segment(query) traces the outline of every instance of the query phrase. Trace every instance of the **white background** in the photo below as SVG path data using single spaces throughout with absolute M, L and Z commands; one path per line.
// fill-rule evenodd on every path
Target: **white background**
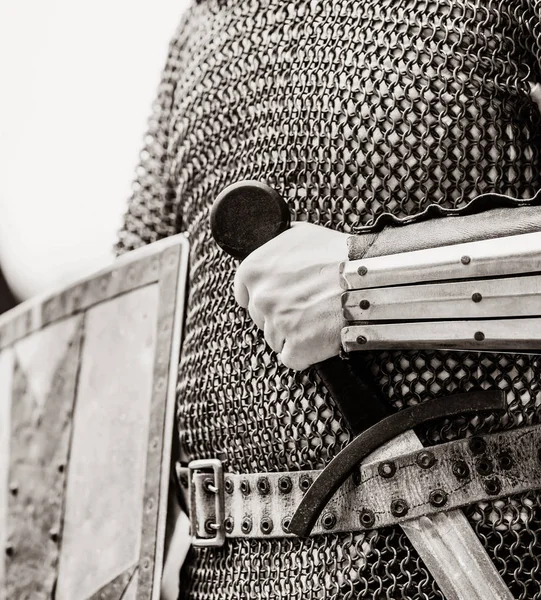
M 23 299 L 78 278 L 112 261 L 112 250 L 126 205 L 148 118 L 166 56 L 169 43 L 189 0 L 96 0 L 86 3 L 62 0 L 0 0 L 0 263 L 14 291 Z

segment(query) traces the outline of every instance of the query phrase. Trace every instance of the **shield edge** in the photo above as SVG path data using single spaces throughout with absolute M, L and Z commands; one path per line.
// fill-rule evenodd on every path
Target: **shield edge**
M 159 299 L 156 323 L 156 350 L 153 367 L 153 388 L 151 401 L 149 431 L 139 559 L 136 568 L 138 580 L 137 600 L 159 600 L 164 554 L 165 529 L 172 445 L 174 410 L 176 399 L 176 386 L 183 333 L 186 285 L 188 280 L 189 244 L 186 234 L 178 234 L 133 251 L 117 259 L 106 267 L 86 277 L 26 301 L 0 316 L 0 351 L 7 349 L 19 340 L 59 320 L 81 313 L 100 303 L 150 284 L 159 285 Z M 101 590 L 107 589 L 109 582 Z

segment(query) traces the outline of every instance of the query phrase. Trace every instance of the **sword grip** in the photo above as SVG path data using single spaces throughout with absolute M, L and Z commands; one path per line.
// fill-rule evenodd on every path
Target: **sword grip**
M 289 228 L 290 224 L 290 214 L 287 204 L 276 190 L 263 183 L 256 181 L 241 181 L 226 188 L 219 194 L 212 207 L 210 217 L 211 232 L 218 245 L 233 257 L 243 259 L 256 249 Z M 379 400 L 374 386 L 366 385 L 348 360 L 343 360 L 339 357 L 334 357 L 315 365 L 316 371 L 340 409 L 343 416 L 355 436 L 390 414 L 388 408 Z

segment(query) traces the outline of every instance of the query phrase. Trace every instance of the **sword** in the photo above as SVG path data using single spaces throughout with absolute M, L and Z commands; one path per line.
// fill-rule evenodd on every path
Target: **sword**
M 461 511 L 453 510 L 442 515 L 428 516 L 401 525 L 448 600 L 484 600 L 488 597 L 498 600 L 512 600 L 512 596 L 479 540 Z M 218 196 L 211 210 L 211 229 L 217 244 L 233 256 L 241 259 L 289 227 L 290 218 L 287 206 L 275 190 L 259 182 L 245 181 L 229 186 Z M 353 433 L 358 435 L 388 415 L 388 408 L 382 403 L 373 387 L 365 384 L 351 368 L 347 362 L 336 357 L 316 365 L 316 370 L 341 410 Z M 366 461 L 373 461 L 391 457 L 423 447 L 413 430 L 409 430 L 376 451 Z M 290 529 L 294 534 L 294 516 Z

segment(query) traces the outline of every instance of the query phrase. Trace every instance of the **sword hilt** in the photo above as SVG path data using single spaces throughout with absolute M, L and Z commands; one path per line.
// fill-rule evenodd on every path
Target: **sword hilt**
M 289 228 L 290 224 L 290 213 L 287 204 L 276 190 L 263 183 L 256 181 L 241 181 L 226 188 L 219 194 L 212 207 L 210 217 L 211 232 L 218 245 L 233 257 L 242 259 L 247 257 L 250 253 Z M 318 375 L 339 407 L 344 418 L 354 434 L 358 434 L 378 422 L 389 414 L 387 406 L 378 399 L 375 388 L 364 383 L 349 361 L 337 357 L 333 357 L 315 365 Z

